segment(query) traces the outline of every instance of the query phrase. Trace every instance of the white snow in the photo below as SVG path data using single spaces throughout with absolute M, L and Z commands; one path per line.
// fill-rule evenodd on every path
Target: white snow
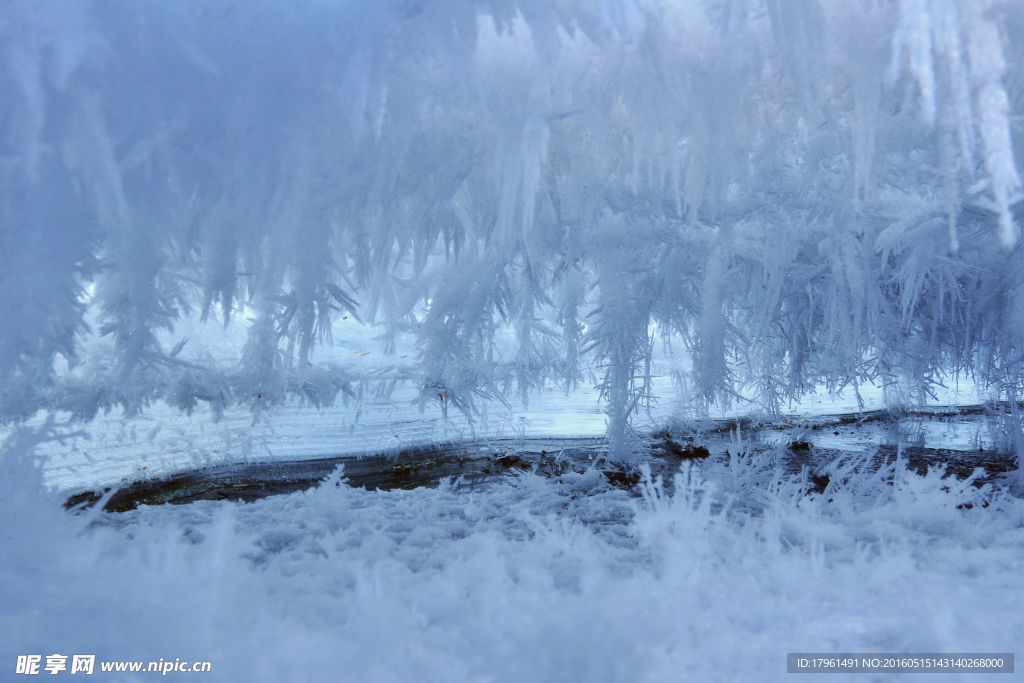
M 1003 493 L 942 480 L 937 473 L 922 478 L 896 469 L 892 487 L 878 474 L 811 496 L 797 479 L 778 481 L 754 458 L 681 471 L 671 497 L 651 483 L 641 500 L 607 487 L 601 474 L 570 476 L 555 482 L 526 472 L 475 490 L 451 480 L 437 488 L 372 493 L 329 480 L 321 488 L 246 504 L 224 502 L 143 508 L 119 515 L 69 517 L 57 511 L 59 499 L 39 494 L 38 473 L 4 459 L 4 551 L 0 558 L 4 666 L 12 653 L 93 653 L 108 659 L 205 659 L 213 662 L 212 680 L 680 680 L 782 680 L 788 651 L 1014 651 L 1024 639 L 1019 570 L 1024 557 L 1024 501 Z

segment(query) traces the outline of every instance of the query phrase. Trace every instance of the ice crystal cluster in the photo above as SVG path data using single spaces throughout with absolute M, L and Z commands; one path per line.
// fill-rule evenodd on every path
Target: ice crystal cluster
M 480 397 L 518 398 L 551 383 L 577 386 L 596 367 L 613 443 L 627 433 L 630 414 L 650 393 L 649 357 L 659 340 L 677 340 L 679 373 L 692 397 L 708 404 L 751 395 L 768 411 L 822 383 L 834 388 L 908 380 L 922 391 L 946 372 L 967 371 L 1015 398 L 1024 380 L 1024 308 L 1019 219 L 1024 4 L 997 0 L 328 0 L 47 2 L 7 0 L 0 15 L 0 379 L 0 414 L 9 421 L 49 407 L 85 417 L 117 404 L 131 411 L 158 399 L 187 410 L 301 395 L 319 406 L 367 379 L 315 357 L 340 316 L 379 326 L 385 353 L 400 335 L 415 336 L 419 356 L 401 378 L 416 383 L 424 398 L 471 412 Z M 215 362 L 160 334 L 185 318 L 235 321 L 244 314 L 249 338 L 238 358 Z
M 782 680 L 787 652 L 1019 652 L 1024 638 L 1020 572 L 1024 556 L 1024 480 L 907 469 L 906 440 L 963 468 L 1000 447 L 979 418 L 932 420 L 912 434 L 888 423 L 856 438 L 833 428 L 812 432 L 777 421 L 778 445 L 703 432 L 711 456 L 654 478 L 634 436 L 656 422 L 669 447 L 696 415 L 783 410 L 813 389 L 813 411 L 852 405 L 861 384 L 916 401 L 949 377 L 970 377 L 989 396 L 1008 398 L 1010 447 L 1024 454 L 1024 283 L 1020 162 L 1024 108 L 1024 3 L 1019 0 L 0 0 L 0 672 L 10 680 L 19 657 L 94 654 L 98 661 L 209 660 L 212 681 L 351 680 Z M 607 432 L 612 463 L 572 465 L 561 446 L 543 444 L 548 469 L 513 466 L 486 478 L 449 477 L 411 490 L 366 490 L 351 459 L 318 487 L 253 501 L 209 500 L 115 512 L 60 508 L 70 494 L 216 463 L 397 452 L 412 442 L 453 441 L 448 424 L 481 424 L 505 422 L 462 449 L 484 463 L 511 421 L 516 441 Z M 531 419 L 493 414 L 527 400 Z M 190 412 L 212 410 L 214 427 Z

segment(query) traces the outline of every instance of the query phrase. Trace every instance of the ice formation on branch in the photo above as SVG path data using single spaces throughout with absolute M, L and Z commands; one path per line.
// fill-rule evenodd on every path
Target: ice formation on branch
M 296 393 L 324 403 L 348 387 L 343 371 L 311 362 L 314 347 L 329 337 L 333 316 L 351 314 L 420 339 L 419 383 L 424 394 L 471 412 L 475 397 L 528 392 L 549 381 L 579 382 L 583 364 L 604 367 L 611 436 L 622 440 L 632 411 L 647 393 L 653 332 L 682 336 L 690 354 L 681 362 L 696 396 L 710 403 L 753 390 L 768 409 L 822 381 L 835 387 L 877 378 L 913 377 L 923 386 L 939 372 L 967 368 L 1016 395 L 1023 379 L 1024 298 L 1018 241 L 1019 157 L 1024 55 L 1013 39 L 1024 31 L 1024 7 L 996 0 L 800 1 L 536 0 L 172 2 L 50 3 L 10 0 L 0 18 L 0 240 L 5 261 L 0 274 L 0 413 L 9 420 L 48 406 L 88 415 L 112 403 L 134 408 L 161 397 L 185 408 Z M 185 315 L 235 317 L 243 308 L 255 317 L 240 365 L 214 367 L 165 346 L 157 333 Z M 113 356 L 82 352 L 88 324 L 113 342 Z M 507 331 L 516 340 L 513 353 L 495 343 Z

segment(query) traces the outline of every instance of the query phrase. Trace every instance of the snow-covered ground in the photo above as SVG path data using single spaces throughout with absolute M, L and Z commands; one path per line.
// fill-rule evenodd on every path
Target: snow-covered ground
M 219 423 L 198 412 L 189 418 L 162 407 L 127 420 L 112 413 L 82 428 L 56 426 L 34 450 L 49 456 L 41 470 L 20 457 L 28 432 L 13 431 L 3 463 L 4 550 L 1 561 L 5 666 L 19 654 L 95 653 L 98 660 L 209 660 L 212 680 L 772 680 L 784 678 L 787 651 L 1011 652 L 1024 640 L 1019 568 L 1024 562 L 1024 501 L 1005 492 L 892 468 L 834 485 L 824 494 L 809 493 L 806 478 L 781 476 L 768 457 L 719 459 L 681 471 L 670 496 L 650 481 L 640 498 L 614 487 L 597 471 L 551 479 L 523 471 L 482 487 L 446 480 L 440 487 L 382 492 L 351 488 L 335 478 L 316 489 L 248 503 L 203 501 L 181 506 L 144 507 L 122 514 L 60 512 L 67 491 L 235 459 L 282 459 L 359 453 L 444 439 L 599 435 L 605 427 L 601 407 L 582 395 L 539 397 L 526 408 L 490 406 L 474 429 L 394 399 L 363 404 L 317 410 L 295 406 L 272 412 L 253 427 L 249 413 L 231 412 Z M 924 421 L 914 437 L 953 448 L 989 445 L 993 436 L 977 425 Z M 793 435 L 803 419 L 857 410 L 856 400 L 821 396 L 792 407 Z M 814 435 L 820 447 L 858 447 L 857 438 L 824 430 Z M 942 404 L 975 402 L 978 391 L 962 386 L 936 398 Z M 864 390 L 864 409 L 880 407 L 881 392 Z M 672 414 L 667 406 L 643 418 L 653 427 Z M 882 440 L 880 428 L 858 434 L 865 444 Z M 156 674 L 142 673 L 112 679 L 142 681 Z
M 893 470 L 856 478 L 821 495 L 806 493 L 806 481 L 775 477 L 763 459 L 734 458 L 728 467 L 713 462 L 681 471 L 672 497 L 650 484 L 639 499 L 609 486 L 598 472 L 551 479 L 525 473 L 473 490 L 452 480 L 436 488 L 368 492 L 331 480 L 317 489 L 245 503 L 205 501 L 183 506 L 144 507 L 126 514 L 62 514 L 59 495 L 41 495 L 41 472 L 10 456 L 3 463 L 2 617 L 4 667 L 12 666 L 16 653 L 94 653 L 101 659 L 210 660 L 213 674 L 178 674 L 179 679 L 240 680 L 778 680 L 785 677 L 787 651 L 1013 652 L 1024 639 L 1020 570 L 1024 559 L 1024 500 L 999 491 Z M 966 676 L 930 676 L 928 680 L 971 680 Z M 115 680 L 150 680 L 152 673 Z

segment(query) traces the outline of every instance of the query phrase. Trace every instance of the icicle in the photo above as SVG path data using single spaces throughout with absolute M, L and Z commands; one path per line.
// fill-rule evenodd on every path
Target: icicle
M 901 62 L 905 54 L 909 69 L 916 81 L 920 93 L 922 117 L 928 125 L 932 125 L 935 119 L 936 107 L 936 89 L 932 50 L 932 28 L 928 0 L 901 0 L 899 4 L 900 10 L 900 21 L 893 38 L 893 57 L 889 72 L 889 80 L 894 83 L 901 71 Z

